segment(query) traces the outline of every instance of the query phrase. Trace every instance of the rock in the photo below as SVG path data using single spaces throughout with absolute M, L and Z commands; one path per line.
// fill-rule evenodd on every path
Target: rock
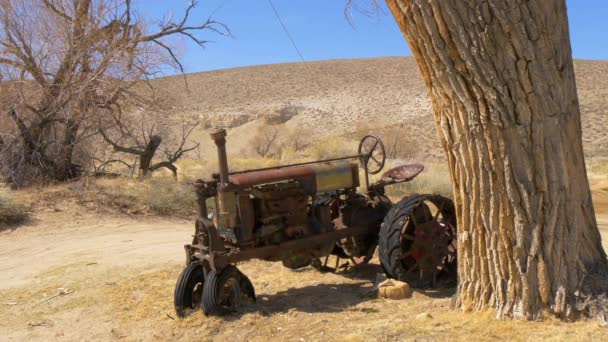
M 412 290 L 408 283 L 392 279 L 388 279 L 378 284 L 378 296 L 381 298 L 392 299 L 397 300 L 411 297 Z
M 418 320 L 428 319 L 432 319 L 433 317 L 430 313 L 426 312 L 425 312 L 417 315 L 416 318 Z

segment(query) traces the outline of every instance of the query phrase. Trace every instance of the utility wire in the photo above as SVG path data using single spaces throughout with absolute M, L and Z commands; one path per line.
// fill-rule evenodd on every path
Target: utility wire
M 306 62 L 305 58 L 295 42 L 294 38 L 290 33 L 283 21 L 272 0 L 267 0 L 276 18 L 280 24 L 284 32 L 290 41 L 293 47 L 302 61 L 302 67 L 308 71 L 310 75 L 313 75 L 314 73 L 310 66 Z M 326 95 L 328 94 L 328 90 L 316 77 L 312 77 L 312 82 L 315 83 L 319 90 Z
M 305 62 L 303 55 L 297 46 L 294 40 L 289 31 L 282 20 L 275 6 L 274 5 L 272 0 L 268 0 L 268 2 L 273 11 L 275 16 L 279 22 L 292 45 L 298 54 L 302 62 Z

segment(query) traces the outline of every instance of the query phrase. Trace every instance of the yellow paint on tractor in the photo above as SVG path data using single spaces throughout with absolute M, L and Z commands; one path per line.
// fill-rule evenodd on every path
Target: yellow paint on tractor
M 351 188 L 358 185 L 358 172 L 353 172 L 353 164 L 356 169 L 357 164 L 350 163 L 332 164 L 326 163 L 312 166 L 315 171 L 316 192 L 321 193 L 341 189 Z M 357 179 L 354 178 L 356 174 Z

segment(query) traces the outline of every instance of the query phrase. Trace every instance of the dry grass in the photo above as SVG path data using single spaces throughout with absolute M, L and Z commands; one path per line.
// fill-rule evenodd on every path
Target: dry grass
M 189 216 L 195 213 L 196 203 L 194 194 L 187 182 L 201 178 L 209 179 L 212 173 L 217 171 L 217 160 L 196 160 L 186 159 L 178 162 L 180 181 L 176 182 L 169 174 L 158 173 L 153 177 L 142 181 L 128 177 L 112 179 L 85 178 L 79 181 L 42 188 L 32 188 L 19 191 L 21 201 L 15 200 L 14 193 L 7 189 L 0 187 L 0 222 L 4 223 L 21 221 L 27 217 L 27 207 L 21 203 L 32 202 L 37 209 L 44 208 L 64 210 L 81 208 L 101 212 L 116 210 L 130 214 L 137 214 L 171 216 Z M 318 140 L 305 149 L 297 152 L 286 148 L 289 152 L 275 158 L 230 158 L 229 165 L 232 171 L 266 167 L 279 165 L 355 154 L 357 146 L 356 140 L 341 137 Z M 425 170 L 412 181 L 387 187 L 387 193 L 395 201 L 405 196 L 415 193 L 429 193 L 452 197 L 452 191 L 449 171 L 446 164 L 441 162 L 423 162 Z M 591 158 L 587 160 L 589 178 L 591 185 L 595 203 L 599 210 L 608 206 L 608 158 Z M 384 170 L 410 162 L 403 160 L 388 160 Z M 371 183 L 377 179 L 378 175 L 370 178 Z M 363 179 L 362 169 L 359 176 Z
M 329 137 L 331 138 L 321 139 L 313 142 L 309 148 L 303 151 L 302 155 L 307 157 L 311 160 L 316 160 L 355 155 L 357 154 L 358 142 L 357 140 L 340 137 Z
M 195 196 L 190 186 L 182 182 L 178 182 L 170 177 L 156 177 L 144 180 L 139 180 L 125 177 L 112 179 L 96 178 L 84 178 L 80 180 L 68 183 L 48 186 L 44 188 L 28 189 L 21 190 L 21 192 L 26 193 L 29 201 L 39 210 L 46 210 L 65 211 L 85 209 L 103 214 L 117 211 L 129 214 L 136 214 L 170 216 L 190 216 L 195 214 L 196 204 Z
M 598 157 L 594 158 L 586 158 L 587 169 L 588 175 L 591 183 L 601 181 L 608 180 L 608 157 Z
M 55 323 L 50 332 L 70 330 L 70 318 L 79 313 L 87 312 L 77 320 L 84 327 L 96 322 L 103 325 L 103 330 L 93 328 L 91 333 L 102 339 L 126 337 L 130 340 L 164 340 L 209 341 L 214 340 L 265 341 L 269 340 L 286 341 L 383 341 L 408 340 L 459 341 L 471 340 L 490 341 L 512 340 L 517 341 L 596 341 L 604 340 L 606 332 L 596 321 L 564 322 L 548 317 L 541 321 L 496 320 L 491 311 L 467 314 L 451 309 L 450 292 L 416 292 L 411 299 L 393 301 L 378 299 L 370 290 L 373 284 L 370 280 L 381 269 L 377 264 L 336 274 L 322 274 L 308 268 L 297 272 L 285 269 L 278 263 L 251 261 L 238 266 L 249 275 L 256 288 L 257 303 L 243 308 L 233 315 L 222 317 L 205 317 L 199 312 L 185 319 L 176 319 L 173 311 L 172 298 L 175 281 L 182 266 L 173 264 L 150 270 L 136 269 L 111 269 L 89 281 L 76 275 L 87 267 L 82 264 L 56 270 L 57 275 L 69 276 L 69 282 L 55 282 L 44 288 L 31 287 L 3 292 L 3 298 L 13 301 L 30 301 L 26 309 L 16 306 L 4 307 L 0 325 L 18 327 L 33 321 L 49 321 Z M 56 287 L 65 284 L 76 290 L 74 295 L 57 298 L 42 305 L 34 305 L 32 298 L 39 299 L 54 293 Z M 417 314 L 428 312 L 433 318 L 418 319 Z M 117 279 L 117 274 L 131 274 Z
M 251 277 L 258 294 L 258 302 L 229 317 L 206 317 L 198 313 L 184 320 L 173 320 L 166 315 L 173 315 L 172 290 L 180 267 L 173 267 L 128 278 L 115 287 L 107 287 L 104 295 L 110 298 L 110 312 L 121 324 L 121 329 L 127 330 L 132 323 L 151 320 L 157 334 L 190 340 L 239 340 L 262 341 L 270 339 L 282 341 L 305 340 L 349 341 L 390 340 L 435 340 L 446 341 L 483 340 L 515 340 L 519 341 L 558 340 L 580 341 L 601 340 L 606 331 L 595 321 L 585 321 L 574 323 L 565 323 L 550 317 L 541 322 L 496 320 L 491 312 L 466 314 L 450 309 L 450 292 L 415 293 L 412 299 L 397 301 L 378 299 L 370 290 L 375 272 L 381 272 L 377 264 L 358 270 L 353 270 L 338 274 L 321 274 L 311 269 L 295 272 L 281 267 L 279 263 L 253 261 L 242 264 L 240 268 Z M 433 319 L 417 319 L 416 315 L 422 312 L 429 312 Z
M 587 161 L 588 176 L 591 187 L 594 205 L 596 213 L 601 213 L 605 216 L 608 211 L 608 158 L 592 158 Z
M 421 173 L 412 181 L 391 186 L 386 189 L 389 196 L 396 199 L 413 193 L 424 194 L 439 194 L 453 199 L 451 180 L 448 167 L 445 163 L 436 162 L 424 163 L 426 169 Z M 394 162 L 395 166 L 400 163 Z
M 190 186 L 184 183 L 178 182 L 169 177 L 155 177 L 141 181 L 132 179 L 119 179 L 97 180 L 89 183 L 90 189 L 89 193 L 94 197 L 91 199 L 97 203 L 101 203 L 111 207 L 116 207 L 124 210 L 130 213 L 135 213 L 154 214 L 164 216 L 188 216 L 195 213 L 196 203 L 195 196 Z
M 26 220 L 28 216 L 28 207 L 23 203 L 15 198 L 15 194 L 11 190 L 0 185 L 0 227 L 3 225 L 11 225 L 18 224 Z

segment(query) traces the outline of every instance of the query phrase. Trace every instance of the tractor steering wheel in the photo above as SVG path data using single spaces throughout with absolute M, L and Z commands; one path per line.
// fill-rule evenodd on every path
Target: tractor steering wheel
M 380 172 L 383 168 L 385 164 L 386 158 L 385 148 L 383 143 L 379 137 L 372 135 L 367 135 L 361 139 L 358 150 L 358 152 L 361 164 L 364 168 L 369 174 L 376 174 Z

